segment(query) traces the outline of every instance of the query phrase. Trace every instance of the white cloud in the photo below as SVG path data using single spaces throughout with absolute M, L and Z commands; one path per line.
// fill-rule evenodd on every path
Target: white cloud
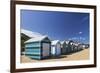
M 82 37 L 78 38 L 81 40 L 85 40 L 86 39 Z
M 73 37 L 68 40 L 85 40 L 85 38 L 83 37 Z
M 84 32 L 79 32 L 79 34 L 82 34 Z

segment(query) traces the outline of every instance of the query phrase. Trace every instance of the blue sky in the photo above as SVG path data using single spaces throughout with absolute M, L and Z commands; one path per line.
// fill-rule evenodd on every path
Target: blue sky
M 21 10 L 21 28 L 24 29 L 29 30 L 31 31 L 40 33 L 44 35 L 48 35 L 50 39 L 51 38 L 53 40 L 68 40 L 70 39 L 77 40 L 79 41 L 88 43 L 89 41 L 89 13 L 82 13 L 70 12 L 66 12 L 50 11 L 45 11 L 29 10 Z

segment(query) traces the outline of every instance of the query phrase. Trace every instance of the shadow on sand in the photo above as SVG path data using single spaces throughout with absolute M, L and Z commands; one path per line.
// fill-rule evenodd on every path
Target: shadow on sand
M 44 60 L 55 59 L 61 59 L 67 57 L 63 55 L 59 55 L 61 56 L 52 56 L 48 58 L 42 60 Z
M 82 51 L 83 49 L 80 50 L 71 52 L 66 54 L 67 55 L 71 55 L 78 52 Z

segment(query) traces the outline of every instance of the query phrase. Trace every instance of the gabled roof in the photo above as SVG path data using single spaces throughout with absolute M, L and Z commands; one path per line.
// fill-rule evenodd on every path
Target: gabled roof
M 44 36 L 39 33 L 30 31 L 29 30 L 21 29 L 21 33 L 22 33 L 27 36 L 31 38 L 36 37 L 37 37 Z
M 59 42 L 61 42 L 59 40 L 55 40 L 51 42 L 51 45 L 55 45 Z
M 59 42 L 62 44 L 67 43 L 64 41 Z
M 69 42 L 69 41 L 65 41 L 67 45 Z
M 46 36 L 42 36 L 38 37 L 32 38 L 24 42 L 26 43 L 35 42 L 44 40 L 44 39 L 49 37 Z

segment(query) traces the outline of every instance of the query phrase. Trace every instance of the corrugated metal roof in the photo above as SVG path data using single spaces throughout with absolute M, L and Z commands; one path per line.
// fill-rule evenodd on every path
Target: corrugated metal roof
M 30 31 L 25 29 L 21 29 L 21 33 L 22 33 L 31 38 L 33 37 L 37 37 L 44 36 L 39 33 Z
M 51 42 L 51 45 L 56 45 L 59 41 L 60 40 L 55 40 Z
M 46 38 L 48 37 L 46 36 L 42 36 L 38 37 L 32 38 L 24 42 L 27 43 L 32 42 L 41 41 Z

